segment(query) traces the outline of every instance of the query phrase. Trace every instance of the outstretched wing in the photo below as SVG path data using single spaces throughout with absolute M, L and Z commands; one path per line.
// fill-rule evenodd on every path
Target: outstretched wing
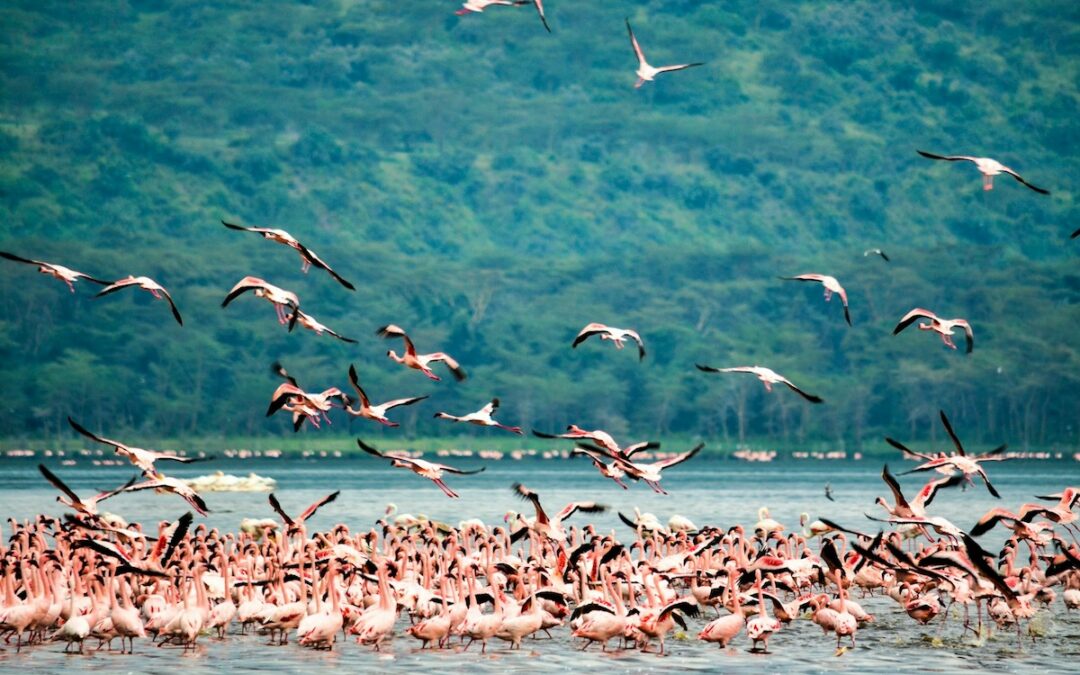
M 976 158 L 969 156 L 943 156 L 930 153 L 921 150 L 917 150 L 917 153 L 924 157 L 935 160 L 954 161 L 967 161 L 976 162 Z
M 952 426 L 943 410 L 939 410 L 940 418 L 947 433 L 957 449 L 957 453 L 961 456 L 967 456 L 959 439 L 955 433 Z
M 924 318 L 932 320 L 938 319 L 936 315 L 928 310 L 920 308 L 915 308 L 907 313 L 894 328 L 893 335 L 897 334 L 908 327 L 915 321 L 920 318 Z
M 39 464 L 38 467 L 43 476 L 56 488 L 68 496 L 71 501 L 77 503 L 81 501 L 77 495 L 58 477 L 42 464 Z
M 883 466 L 882 478 L 893 494 L 895 502 L 898 506 L 909 509 L 909 505 L 903 494 L 900 486 L 897 480 L 889 471 L 887 464 Z
M 285 513 L 279 502 L 272 491 L 268 498 L 269 503 L 274 511 L 279 515 L 286 524 L 286 525 L 291 526 L 295 524 L 293 519 Z
M 302 255 L 311 262 L 311 264 L 324 270 L 330 274 L 338 283 L 350 290 L 355 291 L 354 285 L 342 277 L 337 273 L 326 263 L 320 258 L 310 249 L 302 244 L 298 243 L 299 249 Z
M 2 251 L 0 251 L 0 257 L 14 261 L 28 264 L 39 265 L 47 265 L 48 263 L 33 260 L 20 257 L 10 253 Z
M 128 446 L 119 442 L 95 435 L 77 423 L 69 416 L 68 417 L 69 424 L 79 433 L 97 442 L 117 448 L 121 448 L 127 450 Z
M 643 52 L 634 34 L 627 18 L 626 23 L 631 44 L 639 63 L 639 65 L 647 63 Z
M 802 390 L 785 378 L 783 378 L 783 383 L 791 389 L 808 401 L 817 404 L 823 403 L 823 399 L 818 396 L 810 394 Z
M 321 507 L 336 500 L 340 493 L 340 491 L 335 491 L 310 505 L 299 517 L 300 522 L 304 522 L 314 514 Z
M 692 458 L 697 454 L 705 447 L 705 443 L 700 443 L 689 451 L 668 459 L 662 460 L 656 463 L 656 466 L 662 469 L 671 467 L 686 461 Z
M 1029 183 L 1025 180 L 1016 172 L 1006 167 L 1003 167 L 1002 171 L 1015 178 L 1019 182 L 1034 191 L 1041 194 L 1050 195 L 1049 191 Z
M 361 387 L 358 380 L 358 375 L 354 365 L 350 364 L 348 373 L 350 382 L 352 386 L 356 391 L 360 397 L 362 406 L 365 407 L 370 407 L 370 402 L 365 392 Z

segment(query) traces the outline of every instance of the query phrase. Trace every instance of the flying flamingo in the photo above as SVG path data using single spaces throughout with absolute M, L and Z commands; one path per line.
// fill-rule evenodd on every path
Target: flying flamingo
M 229 223 L 223 220 L 222 224 L 226 227 L 234 230 L 245 231 L 259 234 L 264 238 L 290 247 L 298 252 L 303 262 L 302 271 L 306 274 L 312 265 L 325 270 L 337 281 L 347 289 L 355 291 L 355 287 L 339 275 L 323 261 L 310 249 L 305 246 L 289 233 L 281 229 L 250 227 L 245 227 Z
M 109 284 L 94 297 L 100 297 L 128 287 L 137 287 L 150 292 L 155 299 L 165 299 L 170 306 L 173 315 L 178 324 L 183 325 L 183 320 L 171 296 L 166 289 L 152 279 L 144 276 L 137 277 L 129 276 Z
M 69 415 L 68 420 L 70 425 L 79 433 L 99 443 L 113 447 L 116 454 L 125 457 L 148 477 L 159 475 L 155 467 L 155 461 L 174 461 L 185 463 L 200 461 L 211 458 L 184 457 L 168 453 L 147 450 L 126 445 L 122 443 L 93 434 L 77 423 Z
M 920 155 L 929 159 L 949 161 L 971 161 L 983 176 L 983 191 L 989 191 L 993 189 L 993 177 L 1003 173 L 1008 174 L 1027 187 L 1040 194 L 1049 195 L 1049 191 L 1035 186 L 1027 182 L 1015 171 L 990 158 L 966 156 L 941 156 L 919 150 L 916 150 Z
M 624 470 L 618 466 L 617 462 L 608 463 L 604 462 L 601 455 L 588 448 L 577 446 L 570 453 L 574 455 L 588 456 L 601 475 L 612 480 L 617 484 L 624 489 L 628 489 L 628 486 L 620 480 L 627 474 Z
M 484 471 L 486 467 L 471 471 L 460 470 L 443 464 L 428 461 L 418 458 L 412 458 L 394 454 L 383 453 L 357 438 L 357 444 L 364 452 L 383 459 L 390 459 L 393 467 L 405 468 L 435 483 L 448 497 L 455 498 L 460 497 L 442 481 L 443 472 L 461 475 L 470 475 L 479 473 Z
M 459 9 L 454 13 L 459 16 L 463 16 L 472 13 L 479 13 L 492 6 L 516 6 L 524 3 L 519 1 L 511 0 L 465 0 L 461 9 Z
M 692 458 L 704 448 L 705 443 L 700 443 L 689 451 L 682 453 L 651 463 L 644 463 L 634 462 L 618 454 L 611 453 L 596 446 L 585 445 L 584 449 L 589 450 L 596 454 L 605 455 L 615 460 L 616 464 L 629 476 L 635 480 L 642 480 L 658 494 L 669 494 L 659 485 L 663 470 L 682 463 Z
M 864 251 L 863 256 L 867 257 L 870 255 L 875 255 L 879 256 L 886 262 L 890 262 L 890 259 L 887 255 L 882 249 L 878 248 L 872 248 Z
M 306 520 L 315 514 L 319 508 L 336 500 L 341 491 L 336 491 L 313 503 L 299 515 L 294 518 L 285 513 L 280 504 L 272 492 L 268 498 L 270 504 L 273 509 L 283 520 L 287 528 L 286 533 L 288 537 L 300 532 Z
M 697 364 L 697 368 L 704 372 L 727 373 L 731 372 L 748 373 L 754 375 L 764 384 L 766 391 L 772 392 L 772 384 L 784 384 L 811 403 L 823 403 L 823 399 L 817 396 L 808 393 L 800 389 L 789 380 L 769 368 L 757 366 L 751 366 L 724 368 L 719 368 Z
M 205 502 L 195 490 L 185 483 L 175 478 L 159 474 L 155 477 L 152 477 L 148 480 L 126 487 L 123 491 L 138 491 L 150 489 L 158 493 L 171 492 L 181 497 L 201 515 L 206 516 L 209 510 Z
M 312 331 L 317 335 L 328 334 L 337 339 L 347 343 L 356 344 L 357 340 L 340 335 L 311 316 L 298 309 L 293 309 L 293 315 L 285 316 L 291 327 L 294 323 L 298 323 L 303 327 Z
M 376 334 L 386 339 L 400 337 L 404 340 L 405 352 L 404 356 L 398 356 L 394 350 L 389 350 L 387 354 L 391 360 L 422 372 L 431 380 L 440 381 L 439 377 L 435 375 L 428 364 L 439 361 L 446 363 L 454 377 L 459 381 L 466 379 L 466 373 L 450 355 L 440 352 L 422 355 L 417 354 L 412 341 L 403 329 L 395 325 L 391 324 L 377 329 Z
M 644 359 L 646 352 L 643 342 L 639 334 L 633 330 L 610 327 L 599 323 L 590 323 L 583 328 L 575 338 L 572 344 L 572 348 L 576 348 L 581 343 L 592 336 L 599 335 L 602 340 L 611 340 L 618 349 L 623 349 L 625 340 L 630 339 L 637 343 L 639 354 L 639 361 Z
M 903 451 L 925 460 L 924 463 L 904 473 L 952 469 L 958 470 L 969 483 L 973 484 L 972 476 L 977 475 L 982 479 L 988 490 L 994 497 L 1001 498 L 990 482 L 984 469 L 980 466 L 980 462 L 991 461 L 1005 461 L 1011 458 L 998 456 L 1008 446 L 1002 445 L 988 452 L 978 455 L 968 455 L 965 451 L 949 420 L 942 409 L 939 413 L 944 427 L 956 449 L 956 453 L 948 456 L 943 453 L 933 457 L 925 454 L 912 451 L 897 441 L 888 438 L 885 440 L 895 447 Z
M 391 400 L 378 405 L 372 405 L 367 395 L 360 385 L 355 367 L 350 364 L 349 373 L 350 382 L 359 396 L 360 407 L 356 409 L 349 407 L 344 408 L 348 414 L 373 420 L 389 427 L 398 427 L 398 423 L 390 421 L 386 416 L 387 412 L 395 407 L 411 405 L 429 397 L 423 396 Z
M 824 286 L 824 296 L 826 301 L 830 301 L 833 294 L 839 295 L 844 309 L 845 319 L 849 326 L 852 325 L 849 312 L 847 295 L 845 290 L 839 283 L 835 277 L 818 274 L 802 274 L 792 277 L 779 277 L 784 280 L 789 280 L 819 282 Z
M 520 483 L 514 483 L 512 487 L 514 493 L 524 500 L 532 503 L 536 513 L 536 517 L 531 527 L 538 534 L 559 544 L 565 544 L 567 540 L 567 534 L 562 523 L 578 511 L 585 513 L 598 513 L 606 511 L 607 507 L 592 501 L 577 501 L 568 503 L 563 509 L 550 518 L 541 505 L 539 495 Z
M 228 293 L 221 306 L 226 307 L 235 299 L 247 291 L 252 291 L 256 297 L 264 298 L 274 305 L 279 325 L 289 324 L 290 330 L 299 318 L 299 298 L 295 293 L 282 289 L 259 278 L 251 276 L 245 276 Z M 286 315 L 285 309 L 287 306 L 293 310 L 291 317 Z
M 119 488 L 99 493 L 92 497 L 84 500 L 79 498 L 77 494 L 73 491 L 58 477 L 43 465 L 39 463 L 38 467 L 43 476 L 55 487 L 66 495 L 67 499 L 62 496 L 56 496 L 57 501 L 91 518 L 97 518 L 98 512 L 97 504 L 123 491 L 135 482 L 134 476 L 127 484 Z
M 658 74 L 686 69 L 697 66 L 705 65 L 702 63 L 692 63 L 660 67 L 654 67 L 647 63 L 644 53 L 634 35 L 628 19 L 626 19 L 626 24 L 633 49 L 638 60 L 638 66 L 636 73 L 638 78 L 635 84 L 635 88 L 639 88 L 647 81 L 653 81 Z
M 966 319 L 959 318 L 946 320 L 939 317 L 929 310 L 916 308 L 908 312 L 900 321 L 894 329 L 893 335 L 898 334 L 918 319 L 928 319 L 930 323 L 921 323 L 917 325 L 920 330 L 937 332 L 946 346 L 953 349 L 957 348 L 952 339 L 953 329 L 958 327 L 964 329 L 966 341 L 966 353 L 972 353 L 974 343 L 973 330 Z
M 65 283 L 73 294 L 75 290 L 73 283 L 82 279 L 104 286 L 109 286 L 110 282 L 95 278 L 81 272 L 57 264 L 23 258 L 7 252 L 0 251 L 0 257 L 17 262 L 39 266 L 39 272 L 53 277 Z
M 500 404 L 500 400 L 496 397 L 478 411 L 461 416 L 456 416 L 443 412 L 439 412 L 435 413 L 434 417 L 460 423 L 468 423 L 481 426 L 496 427 L 519 435 L 523 435 L 522 427 L 515 427 L 504 425 L 494 420 L 493 416 L 497 410 Z

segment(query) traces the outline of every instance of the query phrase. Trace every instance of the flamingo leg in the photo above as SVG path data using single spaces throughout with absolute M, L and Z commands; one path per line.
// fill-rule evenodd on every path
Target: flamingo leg
M 983 175 L 983 191 L 991 191 L 993 188 L 993 176 L 987 175 Z

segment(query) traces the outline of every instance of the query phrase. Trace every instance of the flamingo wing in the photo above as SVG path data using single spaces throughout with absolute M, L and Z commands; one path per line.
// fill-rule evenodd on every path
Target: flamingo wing
M 920 318 L 925 318 L 934 321 L 939 318 L 933 312 L 920 308 L 915 308 L 907 313 L 894 328 L 893 335 L 897 334 L 908 327 L 915 321 Z
M 807 393 L 799 388 L 790 381 L 785 378 L 781 378 L 782 383 L 811 403 L 819 404 L 824 402 L 821 397 Z
M 77 503 L 81 502 L 78 496 L 58 477 L 42 464 L 38 464 L 38 468 L 42 475 L 56 488 L 68 496 L 73 503 Z
M 568 504 L 559 512 L 555 515 L 555 520 L 562 521 L 570 517 L 578 511 L 585 513 L 598 513 L 605 512 L 608 507 L 604 505 L 591 501 L 585 501 L 583 502 L 572 502 Z
M 446 364 L 457 381 L 462 381 L 466 379 L 467 375 L 458 362 L 448 354 L 441 352 L 438 352 L 427 355 L 427 361 L 440 361 Z
M 183 326 L 183 319 L 170 293 L 164 287 L 159 287 L 161 292 L 168 303 L 171 309 L 172 314 L 179 325 Z
M 645 65 L 647 64 L 644 53 L 635 37 L 628 19 L 627 17 L 626 24 L 631 44 L 640 65 Z
M 102 290 L 95 295 L 95 298 L 116 292 L 117 291 L 139 283 L 134 277 L 129 276 L 127 278 L 115 281 L 109 284 Z
M 696 63 L 691 63 L 667 66 L 657 68 L 657 73 L 672 72 L 690 68 L 704 65 L 704 62 L 694 62 Z
M 642 339 L 636 331 L 632 330 L 626 330 L 625 334 L 637 343 L 639 351 L 639 361 L 644 359 L 646 354 L 646 350 Z
M 945 429 L 953 442 L 958 454 L 961 456 L 966 456 L 964 449 L 958 437 L 955 433 L 952 426 L 943 410 L 939 411 L 941 421 Z
M 172 534 L 168 541 L 161 558 L 161 564 L 164 565 L 169 561 L 176 548 L 186 535 L 189 530 L 194 516 L 189 512 L 187 512 L 179 518 L 174 525 Z M 205 504 L 201 504 L 202 511 L 206 511 Z M 201 498 L 196 501 L 201 502 Z
M 928 482 L 920 491 L 918 496 L 922 501 L 922 505 L 926 507 L 930 506 L 939 490 L 956 486 L 961 484 L 964 480 L 963 474 L 955 474 L 955 475 Z
M 295 524 L 293 519 L 284 511 L 275 495 L 271 492 L 268 498 L 269 503 L 273 510 L 280 516 L 287 526 L 292 526 Z
M 590 324 L 577 335 L 572 343 L 572 348 L 576 348 L 580 344 L 592 336 L 604 334 L 609 332 L 608 327 L 593 328 L 589 328 L 595 326 L 600 326 L 600 324 Z
M 245 292 L 261 289 L 265 289 L 267 283 L 253 277 L 245 277 L 232 288 L 223 301 L 221 306 L 224 308 L 234 300 Z
M 358 375 L 354 365 L 350 364 L 348 373 L 350 382 L 351 385 L 358 394 L 360 398 L 362 406 L 366 408 L 370 406 L 369 398 L 359 384 Z
M 519 483 L 514 483 L 512 487 L 513 491 L 521 498 L 532 503 L 536 512 L 536 524 L 547 524 L 549 520 L 540 503 L 538 494 Z
M 68 417 L 69 424 L 79 433 L 97 442 L 117 448 L 122 449 L 126 451 L 129 448 L 125 444 L 102 437 L 96 435 L 86 429 L 77 423 L 69 416 Z
M 935 160 L 954 161 L 964 161 L 977 162 L 977 158 L 969 156 L 943 156 L 930 153 L 921 150 L 917 150 L 917 153 L 924 157 Z
M 1026 181 L 1015 171 L 1006 167 L 1002 167 L 1003 172 L 1011 176 L 1019 182 L 1035 192 L 1046 195 L 1050 195 L 1049 191 L 1031 184 Z
M 298 249 L 303 256 L 312 263 L 311 264 L 324 270 L 341 285 L 350 290 L 355 291 L 355 286 L 337 273 L 312 250 L 298 242 Z
M 449 473 L 461 475 L 474 475 L 482 472 L 486 470 L 486 467 L 482 467 L 476 470 L 463 470 L 442 464 L 435 464 L 439 469 Z
M 958 320 L 954 323 L 964 329 L 966 344 L 966 353 L 970 353 L 973 351 L 974 341 L 973 331 L 969 323 L 965 320 Z
M 49 265 L 49 263 L 24 258 L 4 251 L 0 251 L 0 257 L 17 262 L 36 265 Z
M 668 468 L 684 462 L 692 458 L 700 452 L 705 447 L 705 443 L 700 443 L 689 451 L 678 455 L 674 457 L 662 460 L 656 463 L 656 466 L 661 469 Z
M 340 493 L 340 491 L 335 491 L 310 505 L 299 517 L 299 521 L 303 522 L 310 518 L 321 507 L 336 500 Z
M 885 463 L 882 474 L 882 478 L 893 494 L 895 502 L 898 506 L 905 508 L 909 508 L 909 504 L 902 493 L 901 487 L 895 477 L 889 471 L 887 464 Z

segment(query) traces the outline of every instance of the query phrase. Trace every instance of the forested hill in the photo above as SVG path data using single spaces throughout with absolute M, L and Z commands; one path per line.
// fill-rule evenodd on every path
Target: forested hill
M 347 385 L 350 362 L 376 400 L 431 393 L 431 400 L 395 412 L 397 438 L 453 433 L 492 436 L 431 419 L 437 409 L 462 414 L 499 395 L 505 422 L 555 431 L 571 421 L 633 438 L 693 435 L 725 448 L 741 440 L 785 447 L 820 441 L 852 448 L 879 445 L 886 434 L 913 442 L 943 436 L 935 417 L 943 407 L 967 442 L 1049 446 L 1080 444 L 1080 330 L 1076 181 L 1080 173 L 1080 4 L 1036 1 L 849 2 L 547 1 L 548 35 L 532 7 L 498 7 L 459 18 L 454 1 L 62 1 L 5 2 L 0 18 L 0 250 L 60 263 L 105 279 L 148 274 L 171 291 L 185 319 L 183 328 L 148 293 L 127 290 L 94 301 L 97 286 L 80 281 L 76 293 L 24 265 L 0 260 L 0 434 L 7 445 L 70 434 L 64 416 L 131 442 L 291 433 L 285 416 L 263 417 L 277 380 L 268 367 L 277 358 L 310 390 Z M 248 273 L 297 292 L 305 310 L 358 345 L 277 326 L 270 305 L 249 295 L 221 309 L 227 289 Z M 469 381 L 433 383 L 388 361 L 374 328 L 392 321 L 411 331 L 421 351 L 447 350 L 470 372 Z M 936 336 L 913 329 L 892 337 L 895 322 L 915 305 L 973 322 L 975 352 L 945 350 Z M 317 268 L 304 276 L 293 250 L 220 226 L 221 219 L 288 230 L 359 287 L 351 294 Z M 985 193 L 974 165 L 923 160 L 914 150 L 995 157 L 1053 194 L 1041 196 L 1004 175 Z M 770 366 L 827 402 L 813 407 L 784 388 L 769 394 L 748 375 L 704 375 L 693 364 Z M 570 350 L 572 336 L 590 320 L 638 329 L 650 352 L 644 361 L 596 340 Z M 662 75 L 637 90 L 625 17 L 654 66 L 704 60 L 704 67 Z M 849 292 L 854 327 L 845 326 L 837 298 L 825 304 L 820 286 L 777 279 L 806 271 L 835 275 Z M 304 433 L 311 441 L 347 430 L 341 424 Z M 892 261 L 862 254 L 883 247 Z M 353 432 L 384 433 L 358 422 Z

